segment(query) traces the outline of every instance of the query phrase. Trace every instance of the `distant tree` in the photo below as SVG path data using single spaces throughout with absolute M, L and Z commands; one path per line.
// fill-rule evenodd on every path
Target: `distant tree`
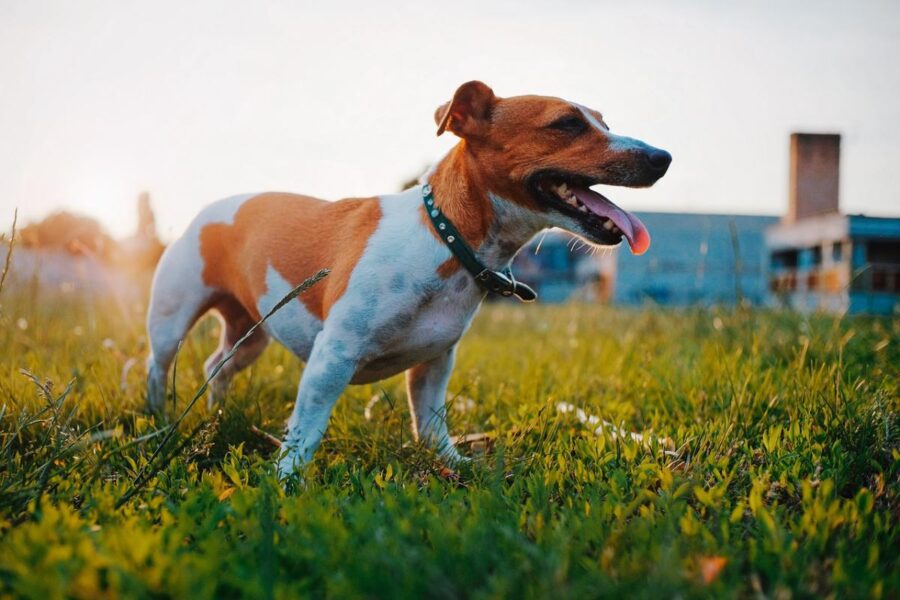
M 93 218 L 66 211 L 57 212 L 36 223 L 29 224 L 18 233 L 17 237 L 22 247 L 38 251 L 54 251 L 76 256 L 88 256 L 123 269 L 137 272 L 149 270 L 155 267 L 165 247 L 158 237 L 155 218 L 147 191 L 139 195 L 137 203 L 138 225 L 134 234 L 121 240 L 116 240 Z
M 116 242 L 95 219 L 65 211 L 61 211 L 50 215 L 41 221 L 25 226 L 18 235 L 22 247 L 38 250 L 52 250 L 61 251 L 74 255 L 84 255 L 93 256 L 103 260 L 110 260 L 115 252 Z

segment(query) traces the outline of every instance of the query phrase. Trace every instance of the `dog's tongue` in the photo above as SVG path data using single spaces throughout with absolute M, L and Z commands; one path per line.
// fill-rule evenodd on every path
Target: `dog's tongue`
M 604 196 L 588 188 L 582 187 L 571 187 L 576 196 L 590 211 L 599 216 L 610 219 L 625 235 L 633 254 L 640 255 L 646 252 L 650 245 L 650 236 L 645 226 L 635 215 L 618 207 Z

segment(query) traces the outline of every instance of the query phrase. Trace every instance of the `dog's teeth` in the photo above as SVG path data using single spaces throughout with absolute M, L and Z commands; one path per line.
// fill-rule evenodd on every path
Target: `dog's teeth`
M 562 183 L 556 188 L 559 193 L 565 196 L 571 195 L 565 183 Z
M 611 230 L 615 227 L 612 222 L 613 221 L 607 220 L 603 223 L 603 228 L 607 230 Z
M 589 212 L 586 206 L 579 204 L 578 206 L 578 210 L 584 213 L 588 213 Z
M 572 197 L 569 197 L 565 200 L 568 205 L 575 207 L 577 207 L 577 203 L 576 199 Z

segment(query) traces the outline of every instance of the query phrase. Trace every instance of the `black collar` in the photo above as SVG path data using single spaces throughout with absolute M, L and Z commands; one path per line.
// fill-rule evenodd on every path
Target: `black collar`
M 489 269 L 479 260 L 472 249 L 462 238 L 458 231 L 452 223 L 435 204 L 431 186 L 425 183 L 422 188 L 422 196 L 426 211 L 437 234 L 462 265 L 474 278 L 479 285 L 488 291 L 507 297 L 514 295 L 522 302 L 533 302 L 536 298 L 536 292 L 526 284 L 516 281 L 509 266 L 502 272 Z

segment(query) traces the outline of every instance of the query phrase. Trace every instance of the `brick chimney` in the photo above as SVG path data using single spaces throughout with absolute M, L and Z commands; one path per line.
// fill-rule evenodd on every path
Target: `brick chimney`
M 824 134 L 792 133 L 790 139 L 790 163 L 789 206 L 784 221 L 791 222 L 814 216 L 839 212 L 839 182 L 840 134 Z

